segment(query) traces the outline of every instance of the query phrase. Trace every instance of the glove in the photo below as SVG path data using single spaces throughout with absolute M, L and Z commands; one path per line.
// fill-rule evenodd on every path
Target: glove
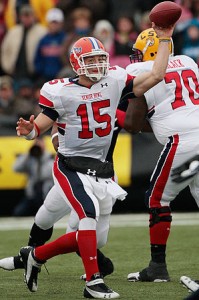
M 199 172 L 199 154 L 196 155 L 188 160 L 180 166 L 172 170 L 171 177 L 173 182 L 179 183 L 183 182 L 192 177 Z
M 181 276 L 180 281 L 183 285 L 184 286 L 187 288 L 192 292 L 194 292 L 198 290 L 199 288 L 198 280 L 193 280 L 189 277 L 185 276 Z

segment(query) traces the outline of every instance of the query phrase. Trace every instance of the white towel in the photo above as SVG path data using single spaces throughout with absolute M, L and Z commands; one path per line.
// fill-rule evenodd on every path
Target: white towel
M 111 179 L 107 179 L 109 180 L 105 180 L 105 181 L 107 185 L 107 193 L 111 195 L 113 199 L 117 200 L 121 200 L 121 201 L 125 200 L 126 196 L 127 196 L 127 192 L 123 189 L 115 182 Z M 103 178 L 102 180 L 104 180 Z M 101 178 L 100 179 L 101 181 Z
M 109 179 L 97 178 L 97 181 L 95 177 L 94 177 L 87 175 L 87 177 L 89 181 L 92 185 L 95 196 L 100 200 L 106 199 L 107 198 L 107 194 L 113 198 L 114 200 L 118 200 L 117 199 L 122 201 L 126 198 L 127 194 L 127 192 L 123 189 L 115 182 L 110 178 Z

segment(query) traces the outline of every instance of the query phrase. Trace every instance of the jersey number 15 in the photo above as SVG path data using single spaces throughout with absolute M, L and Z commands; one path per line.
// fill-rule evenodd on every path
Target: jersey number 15
M 106 136 L 110 134 L 111 130 L 111 117 L 109 114 L 105 113 L 106 114 L 101 114 L 100 109 L 108 107 L 110 107 L 110 100 L 109 99 L 95 102 L 91 102 L 92 112 L 93 112 L 93 116 L 92 116 L 97 123 L 104 123 L 107 125 L 103 128 L 95 128 L 95 134 L 100 137 Z M 78 108 L 77 109 L 77 114 L 81 119 L 82 129 L 79 133 L 79 138 L 84 139 L 88 139 L 93 138 L 93 132 L 90 127 L 89 124 L 89 120 L 87 108 L 87 104 L 80 104 Z

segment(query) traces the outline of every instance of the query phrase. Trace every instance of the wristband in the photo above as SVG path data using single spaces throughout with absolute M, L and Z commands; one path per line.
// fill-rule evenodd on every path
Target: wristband
M 58 132 L 54 133 L 51 137 L 51 141 L 53 141 L 53 140 L 57 135 L 58 137 Z
M 30 133 L 25 136 L 24 136 L 26 140 L 33 140 L 35 138 L 36 132 L 34 128 L 33 128 L 31 132 L 30 130 Z
M 34 122 L 34 125 L 37 132 L 37 137 L 41 136 L 40 135 L 40 130 L 37 124 Z
M 166 37 L 164 38 L 159 38 L 159 42 L 171 42 L 171 40 L 168 36 L 168 38 Z

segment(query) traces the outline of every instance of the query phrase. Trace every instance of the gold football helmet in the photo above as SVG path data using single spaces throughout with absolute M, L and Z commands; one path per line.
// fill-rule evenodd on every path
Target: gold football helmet
M 137 38 L 135 44 L 133 45 L 132 52 L 134 52 L 130 56 L 131 63 L 132 62 L 139 62 L 151 60 L 155 60 L 159 43 L 159 40 L 156 33 L 153 28 L 151 28 L 141 32 Z M 170 49 L 170 54 L 173 54 L 173 42 L 171 38 Z

